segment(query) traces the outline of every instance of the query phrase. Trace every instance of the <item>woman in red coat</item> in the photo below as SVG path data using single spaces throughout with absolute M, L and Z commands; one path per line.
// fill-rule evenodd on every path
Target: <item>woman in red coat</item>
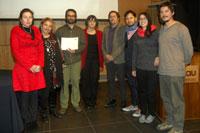
M 85 31 L 86 43 L 85 48 L 82 54 L 82 61 L 81 68 L 82 66 L 81 77 L 81 89 L 82 95 L 85 105 L 87 109 L 91 109 L 95 107 L 96 103 L 97 92 L 98 86 L 99 73 L 99 69 L 103 70 L 103 64 L 102 45 L 102 32 L 96 29 L 98 25 L 98 23 L 97 19 L 94 15 L 90 15 L 86 20 L 86 27 Z
M 45 88 L 45 80 L 42 68 L 43 68 L 44 64 L 44 47 L 43 43 L 42 36 L 38 28 L 32 25 L 33 23 L 33 12 L 29 9 L 25 8 L 20 12 L 19 19 L 19 25 L 15 26 L 11 31 L 10 41 L 12 54 L 15 64 L 13 70 L 12 78 L 13 80 L 13 88 L 16 94 L 18 102 L 25 128 L 29 128 L 36 127 L 37 125 L 37 107 L 38 109 L 37 102 L 38 104 L 37 95 L 37 90 L 44 88 Z

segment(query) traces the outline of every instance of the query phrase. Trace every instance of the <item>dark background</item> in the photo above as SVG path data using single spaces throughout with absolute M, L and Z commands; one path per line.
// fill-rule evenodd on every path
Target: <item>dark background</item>
M 171 0 L 171 2 L 175 4 L 175 19 L 183 23 L 188 27 L 192 38 L 194 49 L 196 51 L 200 51 L 200 4 L 199 0 Z

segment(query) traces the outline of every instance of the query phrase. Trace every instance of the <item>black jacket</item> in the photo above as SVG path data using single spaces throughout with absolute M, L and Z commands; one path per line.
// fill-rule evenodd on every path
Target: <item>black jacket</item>
M 53 34 L 47 39 L 51 39 L 56 41 L 55 46 L 53 46 L 53 47 L 55 51 L 55 59 L 56 75 L 56 80 L 58 81 L 58 85 L 62 87 L 63 85 L 63 75 L 62 64 L 63 60 L 61 55 L 61 51 L 57 40 L 54 34 Z M 48 88 L 52 88 L 53 86 L 53 73 L 51 69 L 50 68 L 50 61 L 47 54 L 48 54 L 46 47 L 45 48 L 44 52 L 45 50 L 44 56 L 45 60 L 44 61 L 44 73 L 46 81 L 46 87 Z

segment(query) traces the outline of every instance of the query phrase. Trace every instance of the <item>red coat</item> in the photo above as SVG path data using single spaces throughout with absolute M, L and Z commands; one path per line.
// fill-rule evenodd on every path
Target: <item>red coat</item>
M 10 41 L 12 54 L 14 59 L 15 64 L 13 70 L 12 74 L 13 86 L 14 91 L 18 91 L 27 92 L 38 90 L 44 88 L 45 88 L 45 80 L 44 76 L 43 71 L 41 71 L 37 73 L 31 73 L 30 68 L 34 65 L 39 65 L 44 68 L 44 47 L 43 43 L 42 36 L 38 28 L 34 26 L 32 26 L 32 30 L 34 30 L 35 39 L 33 41 L 31 35 L 22 30 L 19 26 L 15 26 L 11 31 Z
M 103 63 L 104 61 L 102 51 L 102 32 L 98 30 L 96 30 L 97 39 L 98 47 L 98 54 L 100 67 L 103 69 L 104 65 Z M 88 42 L 88 38 L 87 29 L 84 30 L 84 31 L 86 39 L 86 44 L 84 45 L 86 45 L 81 57 L 81 67 L 82 69 L 85 65 L 87 56 Z

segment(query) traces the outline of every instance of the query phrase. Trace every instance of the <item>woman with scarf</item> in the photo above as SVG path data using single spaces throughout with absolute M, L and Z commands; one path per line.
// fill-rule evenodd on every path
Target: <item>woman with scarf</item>
M 44 18 L 41 22 L 40 29 L 43 37 L 44 45 L 44 72 L 46 83 L 46 88 L 40 91 L 39 92 L 39 104 L 41 108 L 42 119 L 46 122 L 48 122 L 49 118 L 49 114 L 51 114 L 56 117 L 58 118 L 62 118 L 61 117 L 57 112 L 56 110 L 57 96 L 57 92 L 59 86 L 60 88 L 63 84 L 62 62 L 61 51 L 59 45 L 55 36 L 53 32 L 54 25 L 54 21 L 50 18 L 46 17 L 48 18 Z
M 133 111 L 133 116 L 135 117 L 139 117 L 140 115 L 140 111 L 138 107 L 138 95 L 136 83 L 136 78 L 132 76 L 132 60 L 133 46 L 135 42 L 134 37 L 138 28 L 138 26 L 136 14 L 134 11 L 130 10 L 128 10 L 124 15 L 124 17 L 126 25 L 125 43 L 125 60 L 126 64 L 125 66 L 126 76 L 130 90 L 131 90 L 131 105 L 128 106 L 124 108 L 122 108 L 122 111 L 129 112 L 129 111 Z
M 156 26 L 152 25 L 150 17 L 146 12 L 142 12 L 144 13 L 140 13 L 138 19 L 139 23 L 139 27 L 137 31 L 137 33 L 135 37 L 135 44 L 133 50 L 133 62 L 132 60 L 133 65 L 133 69 L 132 74 L 137 80 L 138 85 L 139 103 L 139 107 L 141 110 L 141 115 L 139 119 L 139 123 L 152 123 L 155 117 L 155 95 L 157 84 L 157 68 L 159 64 L 158 51 L 158 31 L 156 30 Z

